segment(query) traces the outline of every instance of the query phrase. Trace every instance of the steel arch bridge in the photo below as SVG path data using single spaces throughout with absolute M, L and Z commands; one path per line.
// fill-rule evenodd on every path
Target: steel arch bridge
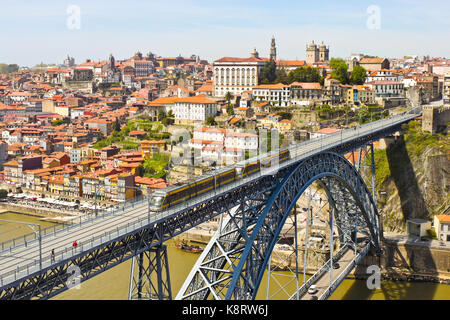
M 240 205 L 231 210 L 208 245 L 192 270 L 176 298 L 198 300 L 213 299 L 238 300 L 255 299 L 262 279 L 272 252 L 288 216 L 292 213 L 299 198 L 312 183 L 317 181 L 323 186 L 328 196 L 330 205 L 330 222 L 336 226 L 339 232 L 338 237 L 343 244 L 354 237 L 356 232 L 365 234 L 376 251 L 380 251 L 380 220 L 375 202 L 358 169 L 342 156 L 332 152 L 328 152 L 312 156 L 298 163 L 279 174 L 274 176 L 273 187 L 252 195 L 244 195 Z

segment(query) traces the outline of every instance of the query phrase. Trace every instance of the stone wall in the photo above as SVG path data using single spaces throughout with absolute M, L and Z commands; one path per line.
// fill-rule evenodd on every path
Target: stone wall
M 447 123 L 450 122 L 450 106 L 423 106 L 423 113 L 422 130 L 433 133 L 440 132 L 444 129 Z

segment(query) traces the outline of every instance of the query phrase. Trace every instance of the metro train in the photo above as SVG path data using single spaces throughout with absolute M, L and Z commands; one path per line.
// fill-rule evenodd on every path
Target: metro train
M 178 204 L 200 195 L 211 190 L 244 178 L 259 172 L 261 168 L 268 168 L 272 166 L 272 160 L 278 155 L 278 162 L 281 163 L 290 159 L 290 153 L 289 149 L 283 149 L 278 154 L 262 157 L 264 158 L 256 157 L 237 163 L 233 168 L 227 167 L 216 170 L 215 174 L 204 175 L 196 180 L 180 186 L 173 186 L 160 190 L 154 192 L 150 200 L 150 210 L 155 212 L 165 210 Z

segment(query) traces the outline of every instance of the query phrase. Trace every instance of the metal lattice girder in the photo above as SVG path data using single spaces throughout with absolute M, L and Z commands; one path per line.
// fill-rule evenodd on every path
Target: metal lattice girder
M 285 173 L 283 180 L 279 183 L 266 203 L 255 224 L 247 225 L 247 229 L 240 229 L 235 233 L 239 237 L 233 241 L 242 245 L 236 253 L 239 255 L 239 263 L 233 262 L 233 272 L 231 280 L 229 271 L 226 283 L 222 282 L 221 292 L 222 296 L 226 290 L 225 299 L 235 299 L 239 300 L 254 299 L 269 258 L 284 222 L 300 196 L 308 186 L 318 179 L 329 177 L 334 179 L 344 186 L 347 191 L 345 196 L 353 198 L 370 232 L 371 239 L 374 246 L 379 247 L 378 231 L 376 229 L 378 216 L 376 207 L 366 186 L 354 167 L 344 157 L 331 153 L 313 156 L 301 162 L 296 168 Z M 199 283 L 198 279 L 184 287 L 189 287 L 189 294 L 181 293 L 180 298 L 189 296 L 197 290 L 207 292 L 206 286 L 201 289 L 194 284 Z M 221 270 L 216 270 L 215 278 L 225 277 L 225 271 L 220 275 Z M 252 211 L 248 209 L 247 214 Z M 216 241 L 220 236 L 215 237 Z M 207 296 L 206 292 L 203 297 Z
M 85 281 L 139 254 L 159 245 L 168 240 L 190 229 L 223 213 L 240 204 L 244 195 L 255 203 L 264 203 L 258 198 L 260 194 L 268 194 L 274 187 L 273 183 L 278 180 L 288 168 L 274 176 L 270 175 L 257 177 L 244 186 L 233 189 L 226 193 L 215 197 L 197 206 L 181 210 L 175 215 L 161 222 L 157 222 L 132 231 L 116 239 L 112 239 L 107 244 L 100 245 L 88 251 L 82 252 L 74 258 L 62 261 L 43 269 L 42 273 L 38 272 L 31 274 L 25 279 L 15 281 L 0 289 L 0 299 L 48 299 L 68 289 L 66 282 L 70 275 L 68 271 L 70 266 L 77 266 L 80 270 L 80 282 Z M 253 218 L 249 214 L 249 224 Z
M 133 257 L 131 269 L 129 295 L 129 300 L 172 300 L 169 269 L 167 254 L 167 247 L 164 245 L 160 245 L 140 254 L 137 256 Z M 137 263 L 138 273 L 135 272 L 135 265 L 137 259 Z

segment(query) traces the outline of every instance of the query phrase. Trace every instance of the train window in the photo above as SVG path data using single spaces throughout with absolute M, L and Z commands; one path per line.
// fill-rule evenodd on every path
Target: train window
M 161 206 L 162 202 L 164 197 L 162 196 L 154 196 L 156 197 L 152 197 L 150 201 L 150 205 L 153 206 Z

